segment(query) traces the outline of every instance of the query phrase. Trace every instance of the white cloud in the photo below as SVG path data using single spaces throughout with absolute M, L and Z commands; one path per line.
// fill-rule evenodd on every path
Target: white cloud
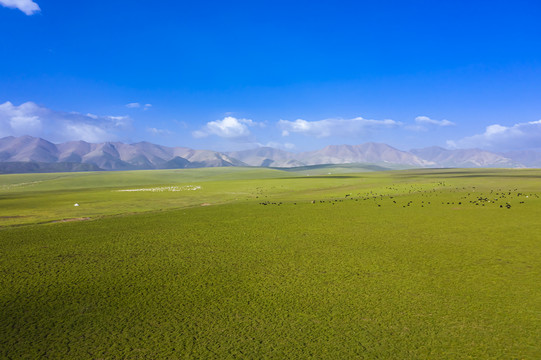
M 454 141 L 451 140 L 447 141 L 447 145 L 452 148 L 480 148 L 498 151 L 515 150 L 524 149 L 541 148 L 541 120 L 524 123 L 518 123 L 508 127 L 497 124 L 487 126 L 484 133 L 467 137 Z
M 258 144 L 258 146 L 263 147 L 268 147 L 286 150 L 291 150 L 295 148 L 296 147 L 294 144 L 290 143 L 282 143 L 271 141 L 265 144 Z
M 260 124 L 248 119 L 238 119 L 232 116 L 228 116 L 223 119 L 209 122 L 201 129 L 191 133 L 196 138 L 202 138 L 211 135 L 215 135 L 223 138 L 237 140 L 248 138 L 251 134 L 249 127 L 258 125 Z
M 105 116 L 104 119 L 108 119 L 114 122 L 115 126 L 118 127 L 127 127 L 131 122 L 131 118 L 128 116 Z M 76 114 L 78 113 L 73 113 Z M 97 118 L 92 118 L 95 119 Z
M 206 132 L 199 130 L 192 132 L 192 136 L 195 138 L 203 138 L 208 136 L 208 134 Z
M 417 116 L 414 121 L 418 124 L 427 124 L 440 126 L 444 127 L 447 126 L 451 126 L 456 125 L 452 122 L 444 119 L 445 120 L 435 120 L 430 118 L 426 116 Z
M 118 133 L 128 128 L 131 123 L 131 119 L 126 116 L 99 116 L 92 114 L 86 115 L 74 112 L 69 113 L 65 112 L 55 111 L 38 105 L 32 102 L 27 102 L 17 106 L 8 101 L 0 105 L 0 137 L 28 135 L 46 138 L 47 140 L 59 142 L 73 140 L 84 140 L 90 142 L 99 142 L 119 139 Z
M 172 132 L 166 129 L 148 128 L 147 127 L 146 131 L 151 134 L 156 136 L 171 135 L 172 133 Z
M 0 0 L 0 5 L 10 8 L 15 8 L 20 10 L 27 15 L 31 15 L 35 13 L 40 11 L 40 9 L 39 5 L 31 0 Z
M 302 119 L 298 119 L 294 121 L 281 120 L 277 123 L 282 132 L 282 136 L 288 136 L 292 133 L 297 133 L 309 136 L 320 138 L 332 136 L 356 136 L 377 128 L 391 128 L 401 125 L 401 123 L 390 119 L 380 120 L 365 119 L 361 117 L 350 119 L 328 119 L 316 121 L 307 121 Z
M 137 102 L 132 102 L 134 103 L 129 103 L 125 105 L 128 108 L 143 108 L 144 111 L 148 110 L 153 105 L 148 103 L 143 105 Z
M 82 140 L 93 143 L 101 142 L 109 140 L 115 140 L 115 138 L 111 138 L 109 133 L 103 129 L 97 126 L 91 124 L 81 123 L 69 123 L 69 122 L 64 125 L 62 136 L 62 141 L 67 140 Z

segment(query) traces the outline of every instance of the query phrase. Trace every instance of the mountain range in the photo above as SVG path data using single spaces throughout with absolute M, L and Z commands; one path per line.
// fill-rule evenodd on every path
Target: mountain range
M 205 150 L 195 150 L 183 147 L 169 147 L 143 142 L 132 144 L 126 144 L 118 142 L 109 142 L 93 144 L 82 141 L 75 141 L 58 144 L 54 144 L 46 140 L 29 136 L 7 137 L 0 139 L 0 163 L 25 163 L 29 162 L 45 164 L 89 164 L 100 170 L 120 170 L 155 169 L 209 167 L 230 166 L 245 166 L 245 164 L 224 154 L 218 152 Z
M 438 147 L 433 147 L 403 151 L 381 143 L 366 143 L 358 145 L 333 145 L 314 151 L 295 153 L 268 147 L 225 153 L 208 150 L 196 150 L 184 147 L 168 147 L 145 142 L 130 144 L 118 142 L 90 143 L 83 141 L 74 141 L 58 144 L 54 144 L 46 140 L 29 136 L 0 138 L 0 173 L 66 171 L 122 170 L 149 169 L 165 169 L 234 166 L 293 167 L 327 164 L 370 163 L 382 166 L 425 167 L 541 167 L 541 152 L 531 151 L 517 151 L 505 153 L 498 153 L 477 149 L 465 149 L 451 150 Z
M 404 165 L 410 167 L 493 167 L 517 168 L 526 167 L 541 167 L 541 152 L 531 151 L 518 151 L 507 153 L 496 153 L 478 149 L 462 149 L 450 150 L 435 146 L 421 149 L 413 149 L 409 151 L 402 151 L 383 143 L 365 143 L 358 145 L 332 145 L 316 151 L 294 153 L 267 147 L 262 147 L 257 149 L 233 152 L 227 153 L 232 157 L 251 166 L 278 167 L 287 167 L 326 164 L 371 163 L 384 166 L 389 165 Z

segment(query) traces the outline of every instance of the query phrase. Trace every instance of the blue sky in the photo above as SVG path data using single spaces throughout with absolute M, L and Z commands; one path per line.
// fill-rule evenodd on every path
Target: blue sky
M 158 144 L 227 151 L 268 145 L 296 151 L 312 150 L 331 144 L 358 144 L 369 141 L 384 142 L 403 150 L 434 145 L 453 148 L 482 148 L 498 151 L 541 147 L 541 3 L 537 1 L 204 1 L 104 1 L 0 0 L 0 136 L 29 134 L 57 142 L 71 140 L 136 142 L 145 140 Z

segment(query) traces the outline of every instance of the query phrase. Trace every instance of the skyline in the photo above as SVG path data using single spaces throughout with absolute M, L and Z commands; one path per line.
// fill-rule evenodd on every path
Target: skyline
M 476 148 L 498 151 L 541 148 L 541 26 L 538 22 L 541 6 L 532 1 L 470 3 L 464 1 L 436 4 L 426 1 L 373 3 L 341 1 L 329 3 L 298 1 L 292 4 L 280 1 L 251 3 L 247 1 L 193 3 L 169 1 L 159 8 L 147 1 L 73 4 L 65 1 L 0 0 L 0 28 L 6 36 L 0 39 L 3 55 L 0 59 L 0 136 L 34 135 L 57 143 L 71 140 L 136 142 L 145 141 L 164 145 L 230 151 L 269 146 L 296 152 L 313 150 L 329 145 L 383 142 L 402 150 L 435 146 L 450 148 Z

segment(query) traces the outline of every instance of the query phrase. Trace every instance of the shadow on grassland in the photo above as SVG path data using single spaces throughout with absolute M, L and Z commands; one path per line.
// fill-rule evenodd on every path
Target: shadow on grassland
M 421 176 L 431 175 L 438 176 L 446 176 L 454 178 L 532 178 L 541 179 L 541 174 L 537 175 L 529 174 L 512 174 L 506 173 L 484 174 L 474 174 L 467 172 L 425 172 L 427 173 L 407 174 L 399 174 L 395 175 L 396 177 L 407 178 L 411 178 Z
M 359 176 L 343 175 L 301 175 L 297 176 L 287 177 L 276 178 L 279 179 L 342 179 L 359 178 Z
M 473 175 L 469 174 L 471 175 L 464 175 L 456 176 L 454 177 L 473 178 L 532 178 L 541 179 L 541 175 L 519 175 L 499 174 L 495 174 L 477 175 Z

